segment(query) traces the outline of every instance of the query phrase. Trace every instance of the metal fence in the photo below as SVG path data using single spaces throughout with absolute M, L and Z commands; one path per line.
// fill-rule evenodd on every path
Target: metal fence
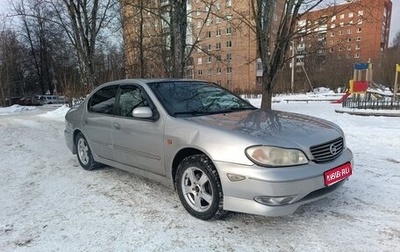
M 380 110 L 400 110 L 400 99 L 392 100 L 394 99 L 379 99 L 353 98 L 348 98 L 342 103 L 342 107 L 347 108 L 367 109 Z

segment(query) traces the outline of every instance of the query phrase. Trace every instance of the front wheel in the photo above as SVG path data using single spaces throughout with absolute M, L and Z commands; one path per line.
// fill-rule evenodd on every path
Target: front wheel
M 95 162 L 91 151 L 87 141 L 83 135 L 82 133 L 78 133 L 75 140 L 75 144 L 77 152 L 77 157 L 80 164 L 83 169 L 87 170 L 91 170 L 95 169 L 99 167 L 99 163 Z
M 182 204 L 189 213 L 195 217 L 203 220 L 218 219 L 224 216 L 227 212 L 223 210 L 223 195 L 221 183 L 216 169 L 211 160 L 205 154 L 197 154 L 185 158 L 179 165 L 177 170 L 175 182 L 179 197 Z

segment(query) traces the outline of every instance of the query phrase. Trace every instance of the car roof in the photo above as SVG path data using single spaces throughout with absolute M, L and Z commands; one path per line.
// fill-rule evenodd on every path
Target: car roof
M 119 84 L 135 84 L 133 83 L 146 84 L 160 82 L 189 82 L 187 81 L 194 82 L 208 82 L 204 80 L 193 79 L 189 79 L 169 78 L 164 78 L 144 79 L 138 78 L 136 79 L 124 79 L 108 82 L 101 85 L 100 86 L 112 85 Z

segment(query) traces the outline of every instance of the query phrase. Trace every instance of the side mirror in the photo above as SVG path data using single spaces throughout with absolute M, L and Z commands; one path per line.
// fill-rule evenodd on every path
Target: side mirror
M 154 115 L 153 114 L 152 110 L 148 107 L 136 107 L 132 112 L 132 116 L 135 118 L 150 118 Z

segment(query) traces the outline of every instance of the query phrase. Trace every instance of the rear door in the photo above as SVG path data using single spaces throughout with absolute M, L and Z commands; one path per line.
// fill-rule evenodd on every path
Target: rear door
M 96 155 L 106 159 L 113 160 L 114 158 L 114 153 L 112 143 L 112 122 L 115 115 L 115 104 L 118 85 L 114 85 L 110 86 L 107 86 L 95 92 L 89 100 L 87 106 L 87 113 L 84 114 L 82 119 L 83 123 L 83 132 L 91 148 L 92 152 Z
M 119 98 L 117 102 L 118 114 L 113 120 L 113 141 L 116 161 L 121 163 L 155 173 L 161 175 L 165 175 L 165 170 L 163 164 L 163 134 L 164 124 L 163 120 L 136 118 L 132 117 L 132 110 L 137 107 L 149 107 L 153 105 L 143 89 L 138 85 L 120 85 Z

